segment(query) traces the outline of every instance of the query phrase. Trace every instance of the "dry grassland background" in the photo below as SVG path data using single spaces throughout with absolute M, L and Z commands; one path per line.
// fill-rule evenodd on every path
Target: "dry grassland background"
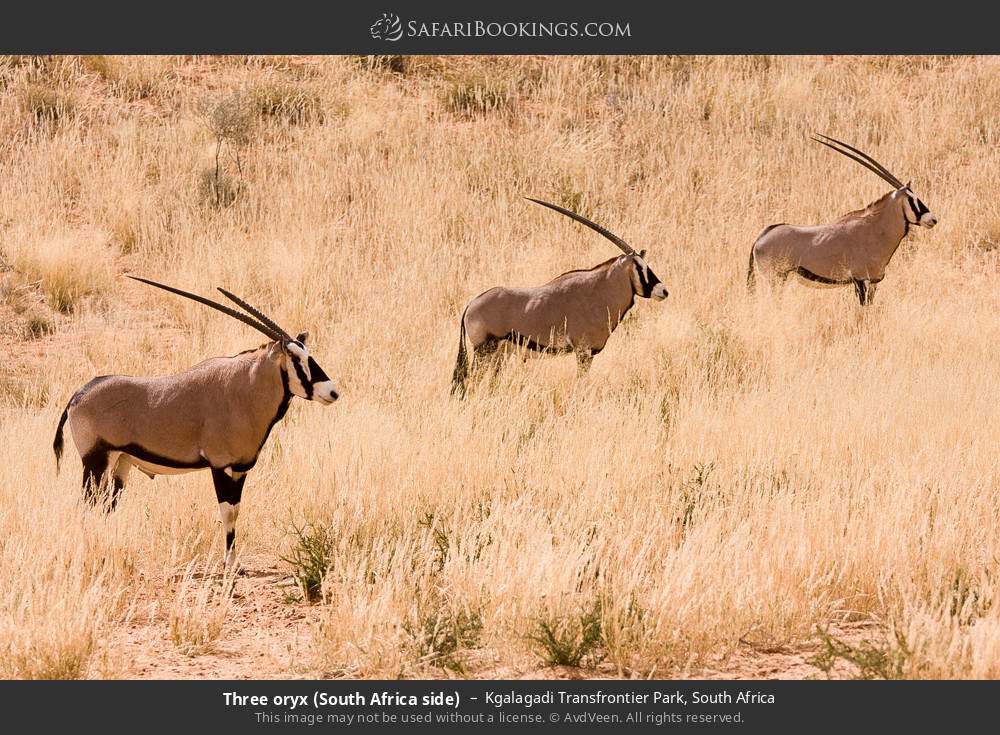
M 5 58 L 0 68 L 0 675 L 10 677 L 265 676 L 765 676 L 989 677 L 1000 675 L 1000 485 L 997 480 L 1000 202 L 1000 61 L 993 58 L 55 58 Z M 261 336 L 216 313 L 122 278 L 129 271 L 208 295 L 221 285 L 259 304 L 288 330 L 310 330 L 313 352 L 343 394 L 331 408 L 295 401 L 247 480 L 237 539 L 247 574 L 231 582 L 217 573 L 223 544 L 210 477 L 204 472 L 149 480 L 135 472 L 117 512 L 106 517 L 81 502 L 79 461 L 71 443 L 57 476 L 50 446 L 58 417 L 73 391 L 96 374 L 164 374 L 260 344 Z M 584 378 L 572 357 L 511 362 L 495 387 L 480 386 L 462 403 L 448 397 L 462 307 L 493 284 L 533 285 L 616 254 L 610 242 L 520 197 L 535 196 L 575 208 L 641 247 L 672 295 L 664 303 L 639 302 Z M 873 307 L 863 313 L 850 289 L 747 295 L 743 281 L 751 243 L 766 224 L 826 222 L 881 195 L 887 188 L 876 176 L 808 139 L 817 130 L 864 148 L 906 181 L 941 219 L 934 231 L 914 230 L 895 255 Z

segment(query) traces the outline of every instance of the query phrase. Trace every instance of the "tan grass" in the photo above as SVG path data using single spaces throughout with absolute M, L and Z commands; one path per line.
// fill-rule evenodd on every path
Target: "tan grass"
M 7 676 L 87 676 L 104 635 L 126 625 L 122 604 L 163 594 L 175 565 L 221 551 L 210 479 L 205 473 L 133 481 L 110 518 L 81 507 L 73 447 L 56 477 L 50 447 L 57 418 L 74 389 L 98 373 L 162 374 L 258 344 L 259 337 L 208 311 L 114 276 L 127 269 L 207 294 L 220 284 L 265 307 L 289 330 L 309 329 L 315 355 L 343 392 L 333 408 L 295 403 L 249 476 L 237 535 L 242 549 L 277 559 L 290 553 L 289 519 L 314 518 L 334 539 L 314 633 L 312 671 L 345 676 L 435 675 L 434 656 L 406 630 L 440 630 L 429 609 L 478 615 L 477 645 L 503 666 L 540 659 L 531 637 L 541 619 L 565 621 L 600 602 L 601 655 L 625 675 L 681 675 L 746 646 L 765 651 L 814 639 L 819 628 L 845 621 L 874 621 L 877 645 L 906 634 L 905 676 L 992 677 L 1000 675 L 996 449 L 1000 439 L 997 270 L 1000 62 L 993 58 L 751 58 L 446 59 L 371 63 L 353 59 L 155 59 L 156 91 L 142 108 L 94 77 L 127 79 L 132 60 L 115 60 L 113 72 L 80 63 L 9 66 L 14 82 L 58 85 L 88 112 L 54 128 L 12 103 L 0 104 L 0 248 L 17 277 L 74 306 L 59 335 L 76 347 L 53 349 L 29 381 L 37 401 L 0 394 L 0 580 L 0 640 Z M 495 387 L 456 403 L 447 396 L 461 311 L 468 298 L 496 284 L 533 284 L 611 256 L 611 245 L 521 196 L 568 201 L 641 247 L 672 294 L 664 304 L 640 303 L 582 379 L 570 358 L 510 363 Z M 877 198 L 886 187 L 871 174 L 807 139 L 815 130 L 858 144 L 907 180 L 941 219 L 935 231 L 915 231 L 896 254 L 873 308 L 861 313 L 851 292 L 798 289 L 750 297 L 742 286 L 751 242 L 767 223 L 826 221 Z M 246 185 L 228 207 L 204 206 L 198 177 L 214 164 L 214 140 L 198 119 L 199 103 L 249 89 L 269 89 L 241 158 Z M 182 643 L 224 635 L 225 606 L 208 598 L 174 612 Z M 43 350 L 44 335 L 17 348 Z M 203 610 L 213 634 L 197 632 Z
M 71 312 L 79 306 L 81 299 L 104 292 L 110 287 L 114 276 L 114 261 L 105 236 L 92 228 L 57 231 L 47 235 L 42 231 L 31 232 L 22 224 L 12 232 L 5 242 L 12 267 L 29 283 L 34 283 L 45 293 L 51 307 L 63 313 Z
M 171 640 L 183 654 L 191 656 L 210 652 L 225 629 L 226 621 L 232 609 L 235 567 L 224 571 L 218 570 L 219 564 L 203 563 L 199 565 L 196 560 L 189 563 L 183 571 L 169 615 L 169 631 Z

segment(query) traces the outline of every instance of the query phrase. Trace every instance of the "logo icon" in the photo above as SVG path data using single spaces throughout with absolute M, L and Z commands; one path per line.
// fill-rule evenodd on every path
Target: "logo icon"
M 370 28 L 370 32 L 373 39 L 389 41 L 397 41 L 402 37 L 403 33 L 402 25 L 398 15 L 391 13 L 383 13 L 382 17 L 373 24 Z

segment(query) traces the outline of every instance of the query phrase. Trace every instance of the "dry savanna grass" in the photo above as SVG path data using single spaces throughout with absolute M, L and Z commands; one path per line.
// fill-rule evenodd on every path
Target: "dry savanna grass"
M 1000 204 L 1000 61 L 993 58 L 205 58 L 16 57 L 0 61 L 0 577 L 0 675 L 13 677 L 250 676 L 756 676 L 994 677 L 1000 675 L 1000 485 L 997 481 Z M 79 464 L 71 444 L 57 476 L 50 447 L 57 419 L 73 391 L 96 374 L 163 374 L 259 344 L 260 336 L 215 313 L 122 278 L 135 272 L 205 294 L 222 285 L 261 305 L 289 330 L 309 329 L 314 353 L 343 394 L 329 409 L 296 400 L 248 478 L 237 536 L 246 574 L 233 582 L 217 572 L 223 544 L 208 473 L 149 479 L 134 473 L 117 512 L 106 516 L 81 502 Z M 535 196 L 576 208 L 642 247 L 672 294 L 665 303 L 639 303 L 584 377 L 570 357 L 510 362 L 494 385 L 477 385 L 463 403 L 448 397 L 463 305 L 491 285 L 535 284 L 614 255 L 609 242 L 520 197 Z M 898 173 L 941 219 L 936 230 L 914 230 L 895 255 L 874 306 L 862 312 L 850 290 L 786 289 L 749 295 L 743 283 L 751 243 L 765 224 L 825 222 L 880 196 L 886 184 L 807 138 L 816 130 L 861 146 Z M 758 666 L 770 656 L 798 662 L 789 670 Z

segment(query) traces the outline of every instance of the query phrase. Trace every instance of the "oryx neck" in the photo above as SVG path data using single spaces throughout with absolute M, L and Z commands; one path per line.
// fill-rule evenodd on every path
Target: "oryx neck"
M 860 209 L 849 212 L 842 216 L 839 221 L 844 222 L 855 220 L 875 218 L 885 213 L 886 209 L 891 210 L 893 202 L 892 197 L 894 190 L 889 192 Z

